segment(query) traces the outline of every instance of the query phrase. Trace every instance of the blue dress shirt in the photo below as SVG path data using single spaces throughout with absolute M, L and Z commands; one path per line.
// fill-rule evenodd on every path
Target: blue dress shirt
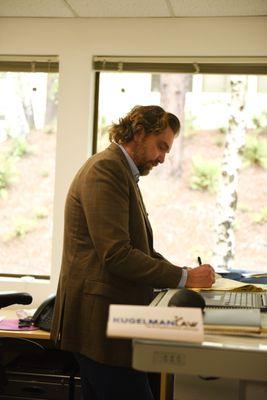
M 122 151 L 125 156 L 133 175 L 135 179 L 136 183 L 138 183 L 140 175 L 140 173 L 136 165 L 133 160 L 123 146 L 118 144 L 118 145 Z M 182 288 L 186 286 L 185 285 L 188 275 L 188 272 L 186 268 L 184 267 L 182 270 L 182 275 L 180 280 L 178 284 L 178 288 Z

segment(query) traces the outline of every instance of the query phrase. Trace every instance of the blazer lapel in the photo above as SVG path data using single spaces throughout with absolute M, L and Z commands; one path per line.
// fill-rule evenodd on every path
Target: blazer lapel
M 148 216 L 143 200 L 139 187 L 133 175 L 127 160 L 125 156 L 117 144 L 113 143 L 112 142 L 108 149 L 116 153 L 119 157 L 128 171 L 132 182 L 136 190 L 135 191 L 144 217 L 147 230 L 149 238 L 151 243 L 151 247 L 153 248 L 153 235 L 152 228 L 149 221 Z
M 152 238 L 153 236 L 153 234 L 151 225 L 148 218 L 148 214 L 145 207 L 142 196 L 141 192 L 137 183 L 136 184 L 138 197 L 145 220 L 147 228 Z

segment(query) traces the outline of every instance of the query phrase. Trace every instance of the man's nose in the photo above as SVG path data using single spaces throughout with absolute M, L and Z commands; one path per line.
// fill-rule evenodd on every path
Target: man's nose
M 163 163 L 165 160 L 165 153 L 164 153 L 160 154 L 160 155 L 158 159 L 159 163 Z

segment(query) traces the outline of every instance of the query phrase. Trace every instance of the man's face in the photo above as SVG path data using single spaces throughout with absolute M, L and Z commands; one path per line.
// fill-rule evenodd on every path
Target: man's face
M 135 138 L 136 145 L 133 156 L 135 163 L 138 168 L 141 175 L 148 175 L 152 168 L 160 163 L 164 163 L 166 153 L 170 152 L 173 142 L 174 138 L 174 134 L 171 128 L 167 127 L 164 131 L 159 134 L 151 134 L 147 135 L 143 132 L 137 134 Z

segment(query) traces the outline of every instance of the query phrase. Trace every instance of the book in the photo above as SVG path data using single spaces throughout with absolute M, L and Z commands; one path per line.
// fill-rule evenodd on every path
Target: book
M 232 308 L 226 309 L 216 309 L 206 308 L 204 314 L 204 325 L 218 325 L 223 326 L 221 325 L 232 326 L 246 326 L 261 327 L 261 314 L 259 309 L 230 309 Z
M 206 333 L 227 334 L 247 334 L 252 333 L 258 334 L 262 333 L 262 320 L 260 310 L 251 309 L 212 309 L 206 308 L 204 314 L 204 329 Z

